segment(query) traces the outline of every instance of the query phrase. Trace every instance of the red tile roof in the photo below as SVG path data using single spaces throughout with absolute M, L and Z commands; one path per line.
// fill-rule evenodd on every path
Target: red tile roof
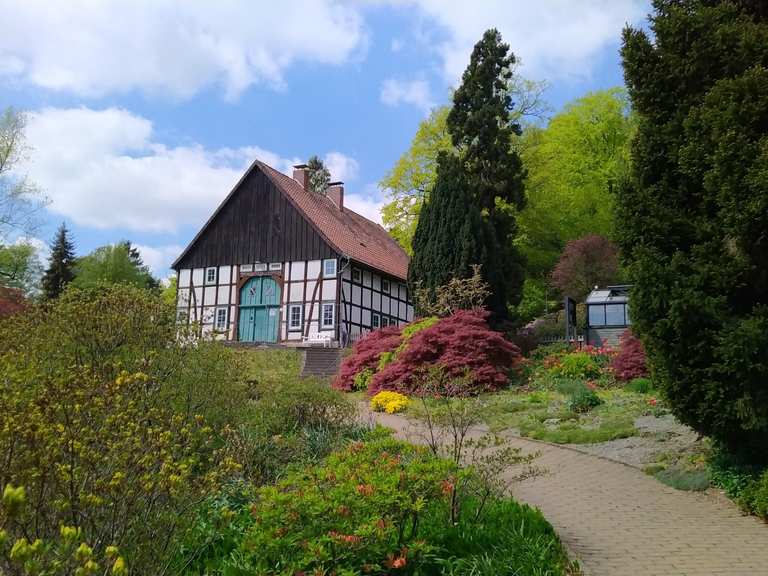
M 388 233 L 383 227 L 347 208 L 340 210 L 327 196 L 308 191 L 298 181 L 259 161 L 255 162 L 259 167 L 323 235 L 328 243 L 340 253 L 354 260 L 403 280 L 407 279 L 409 257 L 401 247 Z

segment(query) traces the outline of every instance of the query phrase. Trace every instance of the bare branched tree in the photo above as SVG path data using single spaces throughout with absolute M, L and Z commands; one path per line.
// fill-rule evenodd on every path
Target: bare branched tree
M 30 149 L 25 138 L 27 116 L 21 112 L 9 107 L 0 116 L 0 243 L 13 234 L 29 234 L 35 230 L 40 212 L 48 202 L 37 186 L 24 175 L 18 172 L 21 163 L 27 159 Z

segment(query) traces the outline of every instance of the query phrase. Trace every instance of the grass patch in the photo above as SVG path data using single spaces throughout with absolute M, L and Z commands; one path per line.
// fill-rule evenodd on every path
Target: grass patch
M 263 349 L 246 349 L 238 350 L 245 364 L 246 375 L 248 380 L 267 385 L 278 385 L 298 378 L 301 370 L 301 351 L 284 348 L 265 348 Z
M 648 412 L 647 397 L 618 389 L 601 391 L 597 393 L 603 403 L 580 415 L 569 409 L 569 395 L 572 389 L 568 382 L 561 385 L 561 391 L 542 391 L 530 392 L 506 391 L 484 397 L 485 404 L 484 417 L 486 422 L 493 431 L 512 429 L 524 436 L 555 443 L 581 444 L 602 442 L 635 435 L 634 419 Z
M 654 473 L 654 477 L 661 482 L 678 490 L 689 491 L 702 491 L 706 489 L 710 486 L 710 473 L 707 469 L 691 470 L 672 468 L 667 468 Z

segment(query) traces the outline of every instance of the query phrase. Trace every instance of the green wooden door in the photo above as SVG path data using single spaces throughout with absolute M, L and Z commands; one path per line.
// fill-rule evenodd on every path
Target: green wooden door
M 280 296 L 280 286 L 270 277 L 253 277 L 244 284 L 240 292 L 238 326 L 238 332 L 239 340 L 245 342 L 277 342 L 278 335 Z

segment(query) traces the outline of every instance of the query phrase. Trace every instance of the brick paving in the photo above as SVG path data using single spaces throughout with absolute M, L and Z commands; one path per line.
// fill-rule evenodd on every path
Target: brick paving
M 539 508 L 554 527 L 573 558 L 579 561 L 585 574 L 591 576 L 745 576 L 768 575 L 768 525 L 756 518 L 742 515 L 735 505 L 719 495 L 679 491 L 664 485 L 636 468 L 560 446 L 509 436 L 511 444 L 527 452 L 541 452 L 535 463 L 548 473 L 513 485 L 512 492 L 516 498 Z M 397 436 L 415 442 L 419 441 L 418 429 L 405 417 L 375 413 L 374 418 L 382 424 L 394 429 Z

